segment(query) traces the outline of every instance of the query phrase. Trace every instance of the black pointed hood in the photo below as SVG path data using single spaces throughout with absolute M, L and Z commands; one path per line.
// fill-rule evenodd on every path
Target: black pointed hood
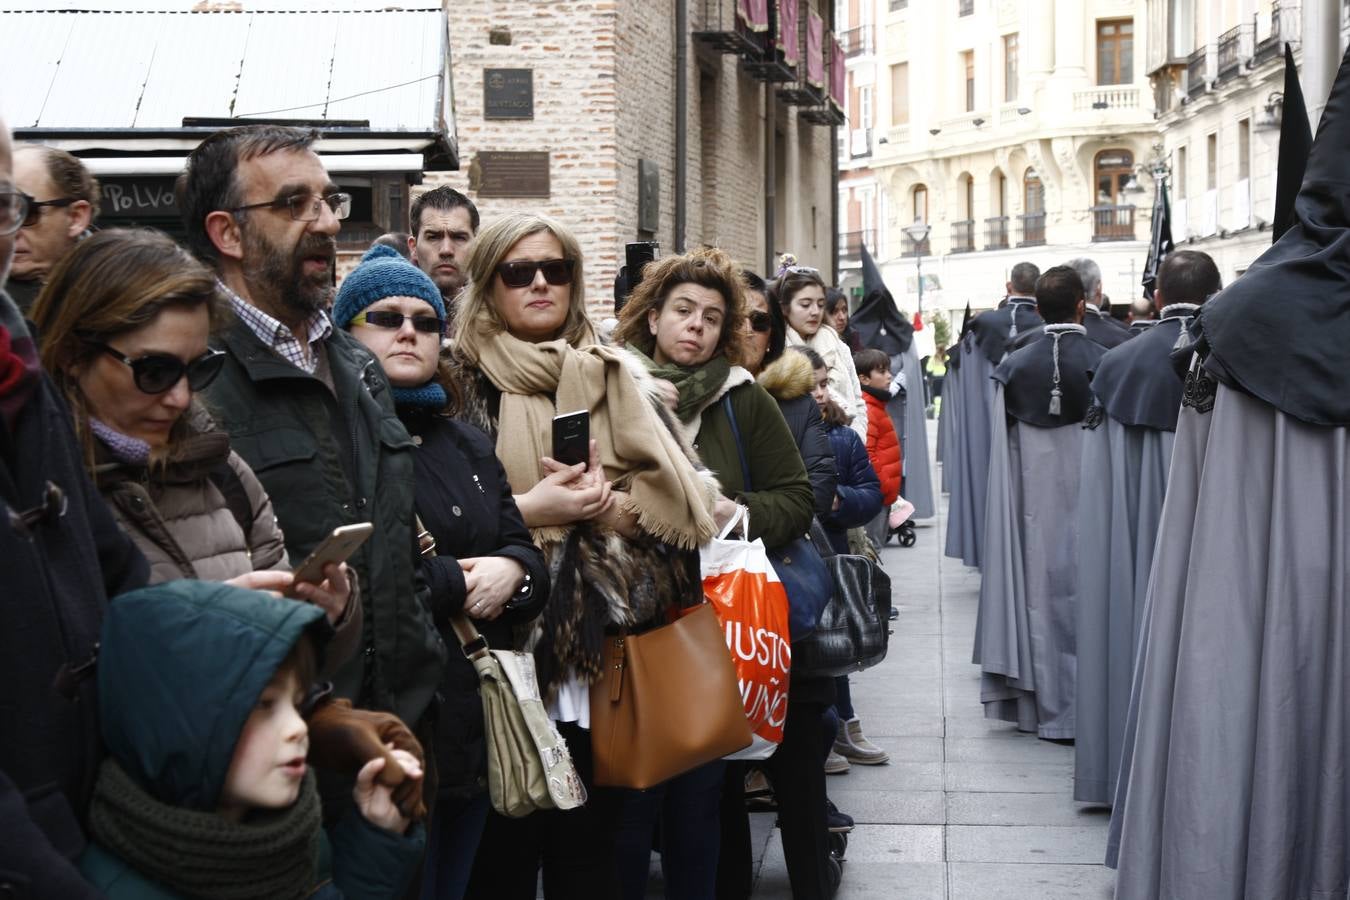
M 865 246 L 862 249 L 862 266 L 864 298 L 850 319 L 850 325 L 858 335 L 864 347 L 881 350 L 891 356 L 900 355 L 907 351 L 912 343 L 913 325 L 900 315 L 893 298 L 883 281 L 878 267 Z
M 1307 423 L 1332 426 L 1350 426 L 1350 392 L 1344 389 L 1345 374 L 1350 364 L 1350 153 L 1350 51 L 1343 59 L 1315 137 L 1300 192 L 1294 204 L 1295 220 L 1283 237 L 1252 264 L 1246 273 L 1201 308 L 1200 318 L 1204 339 L 1210 350 L 1205 369 L 1229 385 L 1235 386 Z
M 1274 213 L 1272 225 L 1272 243 L 1277 242 L 1295 221 L 1294 204 L 1305 175 L 1305 169 L 1312 145 L 1312 132 L 1298 74 L 1290 44 L 1286 42 L 1284 85 L 1277 168 L 1277 182 Z

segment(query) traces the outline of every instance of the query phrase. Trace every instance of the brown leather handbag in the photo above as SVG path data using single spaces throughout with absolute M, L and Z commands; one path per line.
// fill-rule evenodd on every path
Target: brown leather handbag
M 672 623 L 641 634 L 606 636 L 605 670 L 591 688 L 591 729 L 596 786 L 647 789 L 699 766 L 750 746 L 753 734 L 745 715 L 736 674 L 725 640 L 712 607 L 705 602 Z

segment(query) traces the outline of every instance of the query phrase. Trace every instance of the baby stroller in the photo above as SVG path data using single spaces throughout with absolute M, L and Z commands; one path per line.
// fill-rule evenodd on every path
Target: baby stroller
M 888 520 L 887 541 L 892 536 L 896 537 L 900 547 L 907 548 L 915 545 L 917 537 L 913 519 L 915 508 L 912 503 L 904 499 L 902 495 L 891 509 Z
M 907 480 L 906 417 L 909 389 L 907 384 L 895 391 L 886 408 L 899 439 L 902 472 L 899 498 L 890 511 L 884 543 L 888 543 L 891 537 L 895 537 L 902 548 L 915 546 L 917 536 L 913 520 L 915 507 L 904 498 Z M 903 357 L 892 356 L 892 371 L 903 367 Z M 919 390 L 922 396 L 923 381 L 919 379 Z M 922 402 L 921 395 L 916 402 Z

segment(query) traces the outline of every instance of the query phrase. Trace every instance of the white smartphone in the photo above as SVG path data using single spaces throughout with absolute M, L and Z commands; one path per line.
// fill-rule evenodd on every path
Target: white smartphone
M 373 523 L 363 522 L 336 528 L 305 560 L 293 573 L 295 582 L 321 583 L 324 579 L 323 569 L 330 563 L 340 563 L 345 561 L 367 540 L 374 530 Z

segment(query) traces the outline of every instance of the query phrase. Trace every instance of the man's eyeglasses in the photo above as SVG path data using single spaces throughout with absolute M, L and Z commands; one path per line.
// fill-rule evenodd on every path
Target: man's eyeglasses
M 325 205 L 331 210 L 337 219 L 344 220 L 350 215 L 352 198 L 349 193 L 337 192 L 323 196 L 317 196 L 310 194 L 299 194 L 288 197 L 233 208 L 230 212 L 238 212 L 256 209 L 287 209 L 292 219 L 296 221 L 309 222 L 318 220 Z
M 747 319 L 753 331 L 760 333 L 765 333 L 770 331 L 772 324 L 772 319 L 770 313 L 763 311 L 753 311 L 748 314 Z
M 203 390 L 212 382 L 222 369 L 226 357 L 223 351 L 211 350 L 186 363 L 174 356 L 167 354 L 152 353 L 133 359 L 104 343 L 90 341 L 91 345 L 125 364 L 132 370 L 134 383 L 139 390 L 147 394 L 161 394 L 175 387 L 183 377 L 187 377 L 189 387 L 194 393 Z
M 22 227 L 28 227 L 37 223 L 44 208 L 63 208 L 78 202 L 76 198 L 61 198 L 39 201 L 21 191 L 0 192 L 0 235 L 8 235 L 17 231 Z
M 411 320 L 414 329 L 418 332 L 428 334 L 444 334 L 444 325 L 438 317 L 421 315 L 406 316 L 400 312 L 385 310 L 369 310 L 353 318 L 350 324 L 357 325 L 364 324 L 383 329 L 401 329 L 405 320 Z
M 510 261 L 499 264 L 496 271 L 505 285 L 512 288 L 521 288 L 529 286 L 534 280 L 537 272 L 542 272 L 547 283 L 556 286 L 570 285 L 574 277 L 575 261 L 570 259 L 551 259 L 542 261 L 532 260 Z

